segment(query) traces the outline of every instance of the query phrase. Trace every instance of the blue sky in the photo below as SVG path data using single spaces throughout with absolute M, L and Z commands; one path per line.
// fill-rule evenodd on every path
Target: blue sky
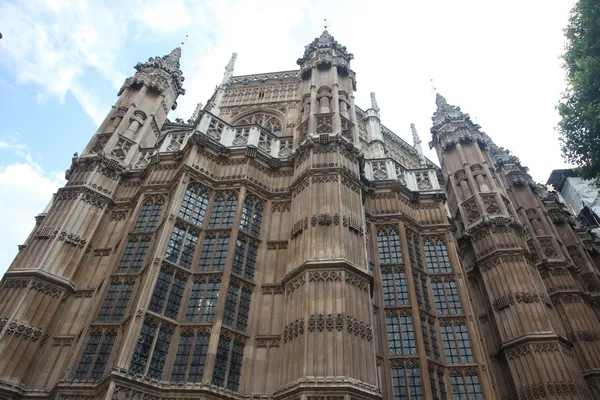
M 425 143 L 429 141 L 430 118 L 434 108 L 431 79 L 449 102 L 468 112 L 499 145 L 510 148 L 530 169 L 535 180 L 544 182 L 552 169 L 564 167 L 554 127 L 559 118 L 554 108 L 565 85 L 559 57 L 563 50 L 563 32 L 573 0 L 492 2 L 475 0 L 401 2 L 348 0 L 343 3 L 321 0 L 296 1 L 282 0 L 209 0 L 205 1 L 163 0 L 100 1 L 82 0 L 2 0 L 0 6 L 0 103 L 0 206 L 4 212 L 0 214 L 0 272 L 4 272 L 33 226 L 34 216 L 43 210 L 53 192 L 61 185 L 73 153 L 81 152 L 116 99 L 116 94 L 124 79 L 134 73 L 133 65 L 152 56 L 168 54 L 188 33 L 189 38 L 183 49 L 182 66 L 187 92 L 170 118 L 189 118 L 198 102 L 206 102 L 219 82 L 231 52 L 238 52 L 235 75 L 296 69 L 296 59 L 302 55 L 305 46 L 322 32 L 323 17 L 331 22 L 330 32 L 356 56 L 352 64 L 358 79 L 357 105 L 367 107 L 370 91 L 376 92 L 384 124 L 411 143 L 410 123 L 414 121 Z

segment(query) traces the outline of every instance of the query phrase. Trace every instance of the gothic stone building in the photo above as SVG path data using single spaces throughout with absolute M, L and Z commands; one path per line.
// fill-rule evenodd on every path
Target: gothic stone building
M 398 399 L 600 399 L 599 273 L 593 257 L 599 246 L 584 228 L 577 226 L 552 194 L 535 185 L 519 161 L 497 145 L 459 109 L 438 95 L 431 134 L 442 168 L 424 158 L 414 126 L 412 147 L 382 125 L 374 95 L 365 111 L 355 104 L 356 76 L 349 66 L 353 56 L 326 31 L 306 47 L 297 70 L 233 77 L 234 55 L 219 86 L 204 108 L 199 106 L 190 120 L 171 122 L 166 117 L 184 91 L 179 63 L 181 49 L 136 65 L 136 73 L 124 82 L 114 107 L 80 156 L 74 155 L 65 186 L 57 192 L 0 283 L 0 397 L 12 399 L 127 400 L 198 399 L 351 400 Z

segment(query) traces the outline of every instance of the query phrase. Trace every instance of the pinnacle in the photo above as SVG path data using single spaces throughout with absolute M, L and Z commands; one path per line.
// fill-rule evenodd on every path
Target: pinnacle
M 463 113 L 458 106 L 449 105 L 444 97 L 440 94 L 436 92 L 436 101 L 437 109 L 432 117 L 432 120 L 435 126 L 442 123 L 447 119 L 460 119 L 469 118 L 468 114 Z
M 180 46 L 179 46 L 174 49 L 165 57 L 164 58 L 164 65 L 168 68 L 174 71 L 175 71 L 179 70 L 180 66 L 180 60 L 182 52 L 182 50 Z

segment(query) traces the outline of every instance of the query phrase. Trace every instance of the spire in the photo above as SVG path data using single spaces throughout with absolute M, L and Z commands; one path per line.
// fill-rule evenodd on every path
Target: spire
M 454 120 L 459 120 L 468 119 L 469 115 L 462 112 L 458 106 L 449 105 L 444 97 L 438 93 L 436 95 L 436 101 L 437 109 L 434 113 L 432 120 L 434 125 L 438 125 L 442 123 L 447 119 Z
M 301 66 L 312 59 L 312 53 L 323 50 L 329 54 L 330 58 L 330 62 L 332 61 L 331 57 L 341 57 L 344 61 L 346 63 L 353 59 L 353 54 L 348 52 L 345 46 L 340 45 L 330 33 L 325 28 L 320 37 L 314 39 L 313 42 L 306 46 L 303 57 L 297 60 L 297 64 Z
M 415 147 L 420 144 L 422 143 L 416 130 L 415 124 L 413 123 L 412 122 L 410 126 L 411 128 L 413 140 L 413 143 Z
M 379 112 L 380 110 L 377 103 L 376 99 L 375 92 L 371 92 L 370 94 L 371 104 L 371 108 L 376 111 Z
M 411 123 L 411 128 L 413 140 L 413 147 L 417 150 L 418 154 L 420 160 L 422 165 L 425 165 L 426 163 L 425 157 L 423 151 L 421 144 L 422 142 L 418 134 L 414 123 Z
M 237 53 L 233 52 L 231 57 L 226 67 L 225 66 L 225 71 L 222 83 L 221 84 L 223 85 L 227 83 L 232 76 L 234 69 L 235 62 L 237 58 Z
M 139 62 L 133 67 L 139 72 L 145 69 L 151 68 L 160 69 L 172 76 L 175 88 L 178 94 L 185 94 L 185 90 L 182 86 L 184 79 L 182 71 L 180 69 L 181 47 L 177 47 L 171 51 L 168 55 L 164 56 L 150 57 L 146 63 Z
M 198 104 L 197 102 L 197 106 L 195 110 L 192 115 L 191 120 L 190 118 L 191 123 L 194 123 L 200 114 L 201 111 L 203 107 L 203 105 L 200 101 Z

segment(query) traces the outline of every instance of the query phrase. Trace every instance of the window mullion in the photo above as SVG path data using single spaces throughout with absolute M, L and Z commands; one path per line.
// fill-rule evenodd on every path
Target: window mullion
M 96 346 L 93 358 L 92 359 L 89 364 L 88 370 L 86 373 L 86 379 L 90 379 L 100 352 L 106 335 L 105 329 L 102 329 L 102 334 L 98 343 Z M 89 334 L 88 336 L 88 342 L 89 340 Z
M 223 384 L 223 388 L 227 388 L 228 381 L 229 377 L 229 372 L 231 368 L 231 361 L 233 350 L 234 341 L 232 338 L 229 342 L 229 347 L 225 373 Z
M 145 366 L 143 376 L 147 376 L 152 360 L 154 353 L 155 348 L 158 338 L 162 324 L 158 323 L 155 328 L 152 344 L 148 353 L 148 355 Z

